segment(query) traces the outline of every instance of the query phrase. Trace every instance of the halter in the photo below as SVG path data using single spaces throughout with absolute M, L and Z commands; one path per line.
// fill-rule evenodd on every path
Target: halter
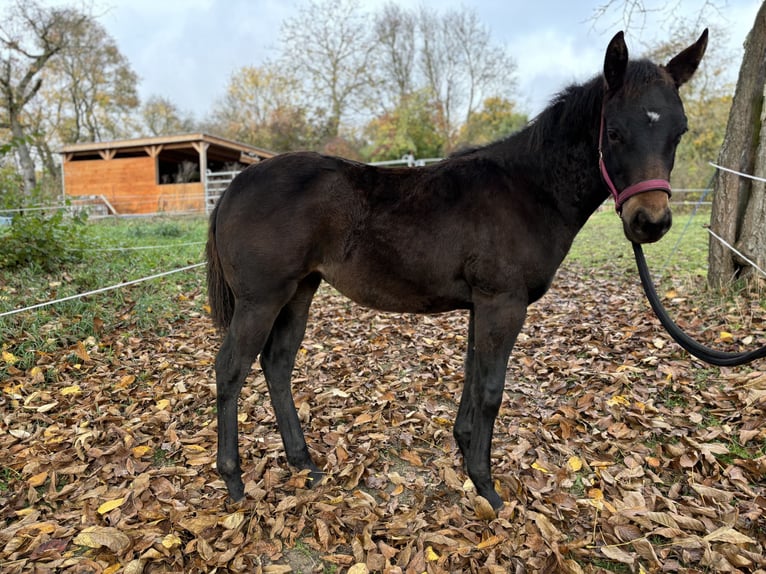
M 602 105 L 600 124 L 598 152 L 599 150 L 599 166 L 602 177 L 615 201 L 615 209 L 619 215 L 623 205 L 629 198 L 641 193 L 652 191 L 664 191 L 671 197 L 671 187 L 669 181 L 662 179 L 653 179 L 641 181 L 627 187 L 620 192 L 616 188 L 611 178 L 608 173 L 603 157 L 602 145 L 605 121 L 604 116 L 604 105 Z

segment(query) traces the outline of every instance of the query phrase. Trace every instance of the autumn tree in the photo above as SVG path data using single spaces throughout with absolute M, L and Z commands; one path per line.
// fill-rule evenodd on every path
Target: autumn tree
M 299 83 L 294 77 L 285 73 L 284 69 L 271 62 L 259 67 L 246 66 L 234 72 L 227 85 L 225 95 L 215 103 L 208 124 L 212 130 L 224 136 L 256 146 L 281 152 L 310 148 L 315 144 L 316 130 L 308 120 L 306 109 L 296 102 L 295 94 L 299 89 Z
M 44 72 L 44 86 L 41 94 L 49 107 L 60 106 L 59 124 L 54 127 L 62 143 L 100 141 L 128 136 L 132 133 L 131 116 L 140 108 L 137 88 L 138 78 L 125 57 L 120 51 L 115 41 L 98 21 L 89 17 L 78 22 L 67 30 L 68 42 L 66 47 L 50 61 Z
M 458 145 L 483 145 L 509 135 L 523 127 L 528 121 L 526 114 L 520 113 L 512 101 L 502 97 L 491 97 L 484 100 L 480 109 L 470 113 L 466 122 L 461 126 L 458 136 Z
M 438 108 L 429 90 L 423 89 L 402 97 L 398 106 L 392 110 L 381 114 L 368 123 L 364 132 L 369 143 L 364 151 L 367 161 L 380 161 L 398 159 L 411 150 L 419 158 L 438 157 L 444 155 L 445 142 L 438 124 Z
M 195 122 L 192 116 L 181 111 L 176 104 L 167 98 L 155 95 L 150 97 L 141 105 L 140 112 L 141 121 L 147 133 L 154 136 L 171 135 L 192 132 L 195 128 Z
M 70 31 L 79 27 L 87 18 L 83 13 L 70 8 L 48 7 L 31 0 L 18 0 L 10 6 L 0 22 L 0 99 L 0 125 L 9 130 L 14 142 L 13 150 L 18 158 L 25 193 L 30 195 L 37 185 L 37 176 L 32 150 L 32 130 L 26 120 L 25 113 L 43 85 L 43 74 L 52 59 L 70 46 Z
M 33 134 L 33 144 L 46 173 L 57 175 L 55 153 L 50 147 L 62 144 L 116 139 L 133 136 L 136 128 L 134 116 L 139 106 L 137 87 L 138 78 L 112 38 L 100 23 L 89 16 L 67 27 L 67 45 L 51 59 L 41 73 L 43 87 L 29 105 L 25 116 Z
M 25 193 L 29 194 L 37 185 L 37 162 L 41 163 L 45 173 L 55 176 L 58 172 L 52 147 L 58 144 L 97 140 L 128 136 L 132 133 L 132 118 L 139 102 L 136 89 L 137 77 L 113 40 L 99 23 L 90 16 L 76 9 L 49 7 L 39 2 L 18 0 L 8 11 L 0 24 L 0 46 L 3 50 L 0 64 L 0 122 L 9 129 L 15 142 L 14 149 L 23 176 Z

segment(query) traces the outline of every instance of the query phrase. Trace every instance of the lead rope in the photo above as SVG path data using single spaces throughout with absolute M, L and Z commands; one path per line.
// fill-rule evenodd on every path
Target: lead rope
M 735 366 L 745 364 L 766 356 L 766 346 L 752 351 L 737 353 L 719 351 L 705 346 L 691 338 L 672 320 L 663 306 L 656 291 L 640 244 L 632 243 L 641 282 L 650 304 L 654 312 L 665 329 L 679 345 L 696 358 L 713 365 L 720 366 Z

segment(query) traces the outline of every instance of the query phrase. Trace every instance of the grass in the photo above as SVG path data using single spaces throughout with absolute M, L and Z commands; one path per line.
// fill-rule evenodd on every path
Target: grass
M 656 243 L 643 246 L 646 258 L 654 275 L 671 275 L 686 281 L 691 280 L 697 282 L 705 277 L 707 270 L 708 234 L 703 226 L 709 222 L 710 215 L 709 208 L 694 214 L 690 213 L 674 214 L 674 223 L 671 229 L 663 239 Z M 619 272 L 629 272 L 637 275 L 631 243 L 624 237 L 621 220 L 611 209 L 606 208 L 592 216 L 575 240 L 566 261 L 576 263 L 588 268 L 601 268 Z
M 86 241 L 91 247 L 80 252 L 80 262 L 50 273 L 34 267 L 4 274 L 0 280 L 0 313 L 19 308 L 70 296 L 202 262 L 207 223 L 204 217 L 171 219 L 167 218 L 93 221 L 87 224 Z M 198 268 L 159 279 L 0 318 L 0 336 L 4 349 L 15 357 L 14 366 L 19 369 L 30 369 L 39 354 L 95 336 L 103 329 L 119 329 L 127 335 L 136 331 L 161 328 L 165 324 L 182 318 L 178 300 L 193 298 L 201 313 L 204 300 L 203 283 L 204 269 Z M 0 361 L 0 377 L 9 363 Z

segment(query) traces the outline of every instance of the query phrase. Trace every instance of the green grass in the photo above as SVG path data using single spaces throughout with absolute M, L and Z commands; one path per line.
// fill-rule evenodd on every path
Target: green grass
M 672 229 L 658 242 L 643 246 L 647 261 L 654 274 L 671 274 L 687 280 L 704 278 L 707 270 L 708 234 L 704 226 L 709 222 L 710 214 L 709 209 L 702 209 L 695 215 L 688 213 L 675 213 Z M 621 220 L 613 210 L 606 208 L 591 217 L 575 240 L 566 261 L 573 262 L 588 267 L 628 271 L 635 274 L 636 270 L 631 243 L 625 238 Z
M 117 219 L 94 221 L 87 223 L 85 237 L 88 248 L 79 252 L 79 262 L 48 272 L 34 266 L 4 273 L 0 279 L 0 313 L 82 293 L 202 262 L 207 228 L 206 217 L 189 218 Z M 145 329 L 162 329 L 163 325 L 182 318 L 179 299 L 193 299 L 200 312 L 204 301 L 204 268 L 197 268 L 166 277 L 17 314 L 0 318 L 0 339 L 4 348 L 16 357 L 15 368 L 26 369 L 32 367 L 39 353 L 74 344 L 91 336 L 97 336 L 102 329 L 118 329 L 126 335 Z M 0 378 L 8 364 L 0 360 Z

